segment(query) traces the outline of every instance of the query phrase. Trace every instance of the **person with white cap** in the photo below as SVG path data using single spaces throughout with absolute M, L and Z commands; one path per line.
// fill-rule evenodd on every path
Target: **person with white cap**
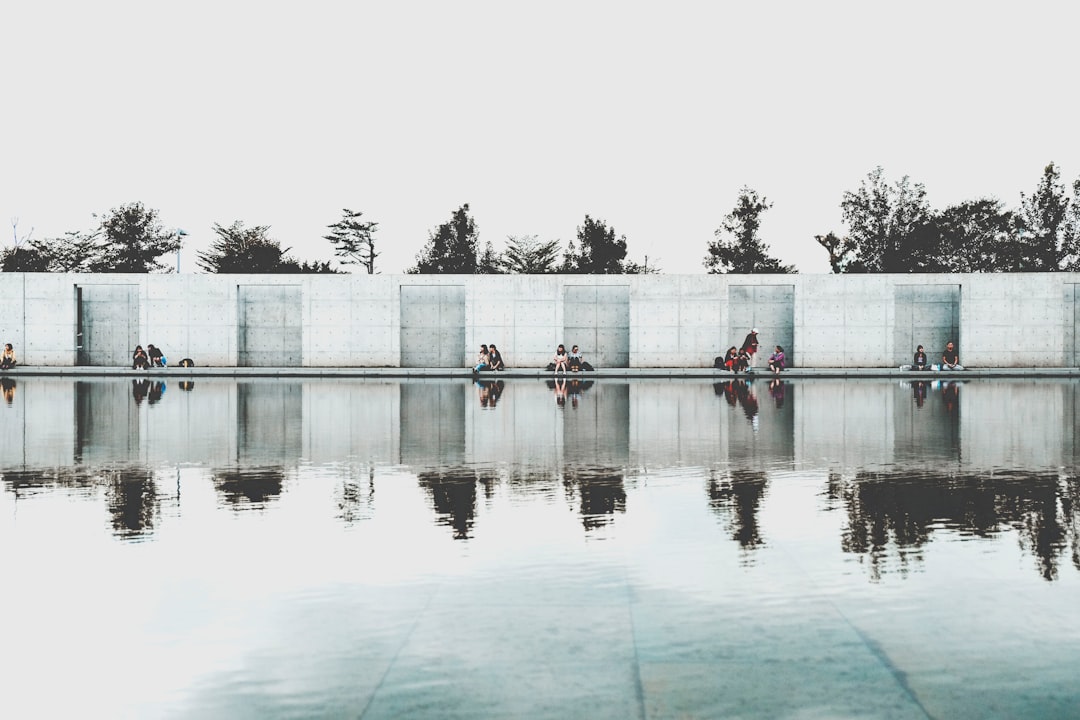
M 749 366 L 752 368 L 754 364 L 754 359 L 759 343 L 757 335 L 758 331 L 755 326 L 747 335 L 740 349 L 740 353 L 746 353 L 749 359 Z

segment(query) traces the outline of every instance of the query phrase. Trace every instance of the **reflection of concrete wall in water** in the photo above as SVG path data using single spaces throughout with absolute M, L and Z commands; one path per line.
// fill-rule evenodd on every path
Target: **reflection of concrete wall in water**
M 73 450 L 76 446 L 75 425 L 63 409 L 69 410 L 75 406 L 75 384 L 66 380 L 51 380 L 35 378 L 12 380 L 9 388 L 11 404 L 4 400 L 0 407 L 0 464 L 5 468 L 59 468 L 71 464 Z
M 303 412 L 304 445 L 303 456 L 314 463 L 339 463 L 346 460 L 369 465 L 395 463 L 400 457 L 399 443 L 401 414 L 400 405 L 401 394 L 397 383 L 375 383 L 355 384 L 335 382 L 304 383 Z
M 1065 461 L 1061 420 L 1065 420 L 1065 394 L 1072 391 L 1072 383 L 1004 382 L 990 383 L 963 383 L 960 388 L 960 432 L 963 467 L 984 469 L 1025 467 L 1032 468 L 1061 467 Z
M 630 356 L 630 286 L 567 285 L 564 289 L 564 313 L 562 341 L 569 350 L 574 344 L 578 344 L 589 360 L 595 367 L 628 367 Z
M 791 462 L 794 457 L 794 429 L 795 385 L 784 381 L 771 390 L 768 380 L 732 380 L 712 384 L 659 382 L 637 382 L 632 385 L 631 444 L 635 464 L 655 466 L 695 466 L 710 468 L 764 469 Z
M 400 419 L 401 437 L 400 441 L 401 463 L 414 469 L 449 467 L 462 464 L 466 458 L 465 422 L 466 390 L 470 387 L 462 383 L 433 383 L 412 382 L 400 384 Z
M 301 366 L 303 357 L 303 328 L 301 309 L 301 289 L 299 285 L 238 285 L 238 365 L 250 367 Z
M 76 382 L 76 456 L 85 465 L 98 465 L 123 460 L 141 458 L 141 440 L 138 408 L 132 398 L 137 386 L 129 382 Z
M 776 345 L 783 346 L 788 365 L 795 366 L 798 360 L 794 339 L 794 285 L 729 285 L 728 291 L 729 315 L 726 340 L 719 343 L 724 346 L 718 354 L 732 345 L 740 347 L 746 335 L 753 328 L 758 328 L 759 354 L 755 363 L 757 367 L 766 367 L 768 358 Z
M 911 363 L 917 346 L 923 345 L 929 363 L 941 363 L 941 356 L 947 342 L 951 340 L 960 345 L 962 340 L 960 336 L 960 305 L 961 289 L 959 285 L 896 285 L 894 289 L 894 346 L 896 353 L 894 360 L 896 365 Z
M 799 382 L 799 401 L 795 411 L 795 462 L 801 466 L 859 468 L 892 462 L 895 431 L 895 412 L 893 407 L 897 398 L 897 388 L 893 383 L 851 381 L 829 382 Z
M 913 463 L 917 466 L 924 466 L 939 462 L 942 468 L 950 466 L 962 459 L 960 429 L 962 386 L 957 383 L 934 383 L 928 375 L 925 380 L 888 386 L 894 388 L 896 399 L 892 406 L 893 418 L 893 458 L 898 462 Z
M 563 460 L 566 465 L 585 465 L 623 470 L 629 462 L 629 443 L 630 393 L 628 384 L 615 382 L 600 382 L 588 390 L 575 409 L 568 404 L 562 412 L 563 434 Z
M 466 355 L 465 338 L 465 288 L 461 285 L 418 285 L 401 285 L 401 340 L 401 367 L 459 367 L 468 362 L 467 357 L 475 357 L 476 349 L 470 355 Z M 499 301 L 492 297 L 492 302 Z
M 303 445 L 303 385 L 295 383 L 267 382 L 251 382 L 237 384 L 237 459 L 241 464 L 258 465 L 294 465 L 301 456 Z
M 506 465 L 512 474 L 520 467 L 529 473 L 527 480 L 555 478 L 561 465 L 561 450 L 563 435 L 563 425 L 551 392 L 544 384 L 525 380 L 507 382 L 491 380 L 483 380 L 487 387 L 476 384 L 466 388 L 464 413 L 466 426 L 465 442 L 467 463 L 479 465 Z M 501 390 L 496 383 L 502 382 Z
M 132 284 L 121 285 L 87 284 L 77 287 L 80 338 L 78 352 L 78 364 L 92 366 L 130 366 L 132 353 L 138 342 L 139 300 L 139 286 Z

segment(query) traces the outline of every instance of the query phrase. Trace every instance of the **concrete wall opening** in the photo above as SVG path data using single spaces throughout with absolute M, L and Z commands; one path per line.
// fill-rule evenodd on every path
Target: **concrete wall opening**
M 302 365 L 302 314 L 301 285 L 238 285 L 238 367 L 298 367 Z
M 941 356 L 947 342 L 951 340 L 957 344 L 963 362 L 963 349 L 960 345 L 960 311 L 961 285 L 924 285 L 897 285 L 894 289 L 894 359 L 897 365 L 910 364 L 918 345 L 923 345 L 929 362 L 935 364 L 941 362 Z
M 138 343 L 139 303 L 138 286 L 118 284 L 76 285 L 77 321 L 77 364 L 84 366 L 121 366 L 130 365 L 133 350 Z
M 401 367 L 462 367 L 468 363 L 465 345 L 465 285 L 400 285 L 400 337 Z
M 758 368 L 766 366 L 768 357 L 776 345 L 783 347 L 787 365 L 794 366 L 797 360 L 797 350 L 794 346 L 794 285 L 731 285 L 728 289 L 729 306 L 727 336 L 720 342 L 724 351 L 732 345 L 739 347 L 747 334 L 754 328 L 758 329 L 759 355 L 755 363 Z
M 564 289 L 564 307 L 563 340 L 568 350 L 575 344 L 579 345 L 586 359 L 595 366 L 610 368 L 629 367 L 630 333 L 630 293 L 628 285 L 566 285 Z

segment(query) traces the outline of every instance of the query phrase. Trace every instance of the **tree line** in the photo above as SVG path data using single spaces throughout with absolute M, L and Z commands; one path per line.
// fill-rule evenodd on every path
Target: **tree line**
M 845 233 L 830 232 L 813 237 L 826 252 L 833 273 L 931 273 L 1080 271 L 1080 178 L 1068 190 L 1055 163 L 1048 164 L 1033 192 L 1021 194 L 1019 206 L 1009 210 L 1000 199 L 982 198 L 965 201 L 937 210 L 930 207 L 925 187 L 906 176 L 889 183 L 881 166 L 871 171 L 856 190 L 844 192 L 840 204 Z M 560 240 L 543 240 L 535 235 L 508 236 L 505 249 L 497 252 L 490 240 L 481 247 L 478 226 L 465 203 L 429 233 L 427 241 L 406 274 L 649 274 L 661 272 L 656 262 L 629 260 L 627 239 L 606 222 L 587 214 L 564 249 Z M 0 270 L 7 272 L 161 272 L 170 270 L 167 256 L 180 250 L 184 231 L 164 227 L 157 211 L 135 201 L 103 213 L 93 231 L 74 231 L 43 240 L 18 236 L 16 220 L 14 244 L 0 252 Z M 761 235 L 762 216 L 774 205 L 751 187 L 744 187 L 707 246 L 703 266 L 708 273 L 794 273 L 798 270 L 774 257 Z M 206 273 L 338 273 L 329 261 L 299 261 L 271 235 L 269 226 L 249 226 L 238 220 L 227 226 L 214 223 L 211 247 L 197 253 L 197 266 Z M 378 223 L 347 207 L 324 235 L 341 267 L 353 265 L 370 274 L 376 273 Z

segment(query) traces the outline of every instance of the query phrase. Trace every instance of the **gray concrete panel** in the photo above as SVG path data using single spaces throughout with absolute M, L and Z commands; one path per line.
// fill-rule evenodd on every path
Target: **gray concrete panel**
M 139 342 L 137 332 L 139 315 L 138 286 L 114 284 L 85 284 L 78 287 L 79 306 L 78 310 L 81 335 L 78 341 L 79 349 L 79 364 L 93 366 L 121 366 L 130 364 L 132 352 Z
M 400 353 L 400 363 L 402 367 L 460 367 L 471 362 L 476 353 L 475 349 L 467 349 L 465 343 L 465 285 L 426 285 L 400 285 L 401 308 L 400 329 L 401 348 Z
M 921 285 L 894 285 L 894 336 L 895 360 L 897 365 L 910 363 L 917 346 L 923 345 L 930 362 L 938 364 L 946 343 L 951 340 L 960 345 L 960 315 L 961 287 L 957 285 Z
M 301 366 L 303 358 L 301 287 L 297 285 L 268 285 L 240 284 L 237 289 L 238 315 L 239 319 L 238 336 L 238 365 L 244 367 Z
M 422 472 L 460 465 L 465 461 L 466 439 L 465 421 L 466 391 L 472 389 L 464 383 L 425 383 L 415 382 L 400 384 L 400 419 L 401 437 L 400 441 L 401 463 L 415 472 Z M 470 391 L 469 400 L 473 399 Z
M 776 345 L 783 346 L 788 365 L 794 366 L 799 359 L 801 350 L 794 346 L 794 318 L 795 298 L 794 285 L 729 285 L 728 290 L 728 315 L 727 338 L 723 350 L 732 345 L 741 346 L 746 334 L 753 328 L 758 328 L 759 355 L 754 363 L 761 368 Z
M 563 331 L 561 341 L 569 347 L 577 343 L 593 365 L 600 367 L 628 367 L 630 363 L 630 287 L 626 285 L 600 285 L 596 286 L 566 285 L 564 290 Z

